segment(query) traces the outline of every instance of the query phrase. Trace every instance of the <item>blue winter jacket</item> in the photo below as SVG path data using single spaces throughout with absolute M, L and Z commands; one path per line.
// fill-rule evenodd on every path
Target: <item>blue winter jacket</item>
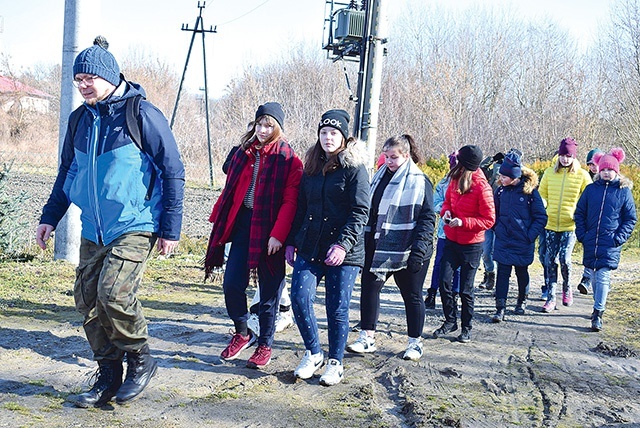
M 574 216 L 577 240 L 583 244 L 583 266 L 593 269 L 605 268 L 616 269 L 619 263 L 622 244 L 627 241 L 633 230 L 637 220 L 635 204 L 631 192 L 632 183 L 628 179 L 619 177 L 611 181 L 605 181 L 596 176 L 596 181 L 586 187 L 578 202 Z
M 521 180 L 518 184 L 509 186 L 500 186 L 495 192 L 494 196 L 496 212 L 496 222 L 494 227 L 495 239 L 493 258 L 499 263 L 514 266 L 528 266 L 534 261 L 535 241 L 543 230 L 548 220 L 543 201 L 537 189 L 537 176 L 533 170 L 523 167 L 523 175 Z
M 58 174 L 48 201 L 44 207 L 40 223 L 56 227 L 72 202 L 81 209 L 82 236 L 92 242 L 107 245 L 127 232 L 150 232 L 169 240 L 179 240 L 182 220 L 185 172 L 175 139 L 162 112 L 144 99 L 140 104 L 140 117 L 143 152 L 138 148 L 130 136 L 125 117 L 126 99 L 138 95 L 144 96 L 145 92 L 139 85 L 123 80 L 111 96 L 93 106 L 86 105 L 74 133 L 67 128 Z

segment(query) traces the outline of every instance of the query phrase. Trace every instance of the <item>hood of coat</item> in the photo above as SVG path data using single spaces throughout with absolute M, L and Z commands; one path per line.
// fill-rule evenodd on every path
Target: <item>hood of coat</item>
M 619 174 L 617 178 L 618 179 L 613 180 L 615 183 L 615 181 L 619 181 L 619 187 L 622 188 L 627 188 L 632 189 L 633 187 L 633 181 L 628 178 L 624 176 Z M 600 177 L 599 173 L 594 176 L 594 182 L 598 182 L 601 180 Z
M 365 142 L 358 139 L 348 142 L 347 147 L 343 151 L 339 153 L 338 158 L 340 163 L 343 168 L 354 167 L 361 165 L 367 165 L 367 150 Z
M 521 169 L 522 173 L 521 179 L 523 183 L 523 192 L 526 194 L 530 194 L 538 187 L 539 181 L 537 173 L 533 170 L 524 166 L 523 165 Z

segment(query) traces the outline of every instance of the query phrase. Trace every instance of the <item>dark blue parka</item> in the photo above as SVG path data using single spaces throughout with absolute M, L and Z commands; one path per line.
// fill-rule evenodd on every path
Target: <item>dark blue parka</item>
M 140 119 L 143 152 L 139 149 L 130 136 L 126 123 L 126 99 L 145 94 L 139 85 L 123 80 L 111 96 L 93 106 L 86 105 L 79 120 L 75 133 L 68 129 L 63 146 L 59 171 L 50 197 L 44 208 L 40 223 L 56 226 L 72 202 L 81 209 L 82 236 L 90 241 L 107 245 L 120 236 L 129 232 L 150 232 L 169 240 L 179 240 L 182 220 L 185 171 L 175 139 L 162 112 L 144 99 L 140 105 Z
M 632 185 L 631 181 L 623 177 L 619 177 L 611 181 L 605 181 L 596 176 L 596 181 L 586 187 L 578 202 L 574 216 L 577 240 L 583 244 L 583 266 L 593 269 L 607 268 L 616 269 L 619 263 L 622 244 L 627 241 L 633 230 L 637 220 L 636 209 L 631 190 Z
M 501 186 L 496 190 L 494 195 L 496 214 L 496 222 L 494 227 L 495 239 L 493 259 L 500 263 L 513 266 L 528 266 L 533 262 L 535 247 L 535 241 L 544 228 L 547 222 L 547 216 L 543 201 L 536 187 L 538 182 L 536 173 L 532 170 L 527 168 L 522 168 L 523 174 L 519 183 L 511 186 Z

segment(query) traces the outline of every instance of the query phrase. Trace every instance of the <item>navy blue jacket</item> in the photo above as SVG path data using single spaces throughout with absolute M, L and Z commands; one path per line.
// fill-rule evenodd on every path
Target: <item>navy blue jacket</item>
M 496 190 L 494 195 L 496 214 L 496 222 L 494 227 L 495 239 L 493 258 L 499 263 L 514 266 L 528 266 L 534 261 L 535 241 L 543 230 L 547 222 L 547 216 L 543 201 L 536 187 L 537 183 L 537 178 L 532 170 L 523 168 L 523 178 L 518 184 L 509 186 L 501 186 Z
M 143 152 L 130 137 L 126 123 L 126 99 L 145 94 L 141 86 L 123 80 L 111 96 L 93 106 L 86 105 L 74 133 L 67 129 L 58 174 L 48 201 L 44 207 L 40 223 L 56 226 L 72 202 L 81 209 L 82 236 L 90 241 L 107 245 L 120 236 L 129 232 L 150 232 L 169 240 L 179 240 L 182 221 L 185 171 L 174 137 L 162 112 L 144 99 L 140 104 L 140 118 Z
M 583 266 L 593 269 L 607 268 L 616 269 L 619 263 L 622 244 L 627 241 L 633 230 L 637 220 L 636 209 L 631 190 L 632 184 L 627 178 L 617 178 L 611 181 L 605 181 L 596 176 L 596 181 L 586 187 L 577 204 L 574 216 L 577 240 L 583 244 Z

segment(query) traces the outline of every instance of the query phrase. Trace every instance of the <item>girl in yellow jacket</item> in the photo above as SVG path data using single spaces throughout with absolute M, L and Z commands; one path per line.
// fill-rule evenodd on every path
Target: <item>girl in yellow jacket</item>
M 543 306 L 543 312 L 552 312 L 556 307 L 556 296 L 558 277 L 558 266 L 555 259 L 559 259 L 563 281 L 562 302 L 564 306 L 570 306 L 573 302 L 573 297 L 570 285 L 571 261 L 571 254 L 576 240 L 573 216 L 579 198 L 585 188 L 591 181 L 588 172 L 581 168 L 580 163 L 576 158 L 577 150 L 577 143 L 571 138 L 566 138 L 561 141 L 555 166 L 550 167 L 544 172 L 539 189 L 540 194 L 545 201 L 548 219 L 545 229 L 545 235 L 546 251 L 544 259 L 544 265 L 545 285 L 549 286 L 546 302 Z

